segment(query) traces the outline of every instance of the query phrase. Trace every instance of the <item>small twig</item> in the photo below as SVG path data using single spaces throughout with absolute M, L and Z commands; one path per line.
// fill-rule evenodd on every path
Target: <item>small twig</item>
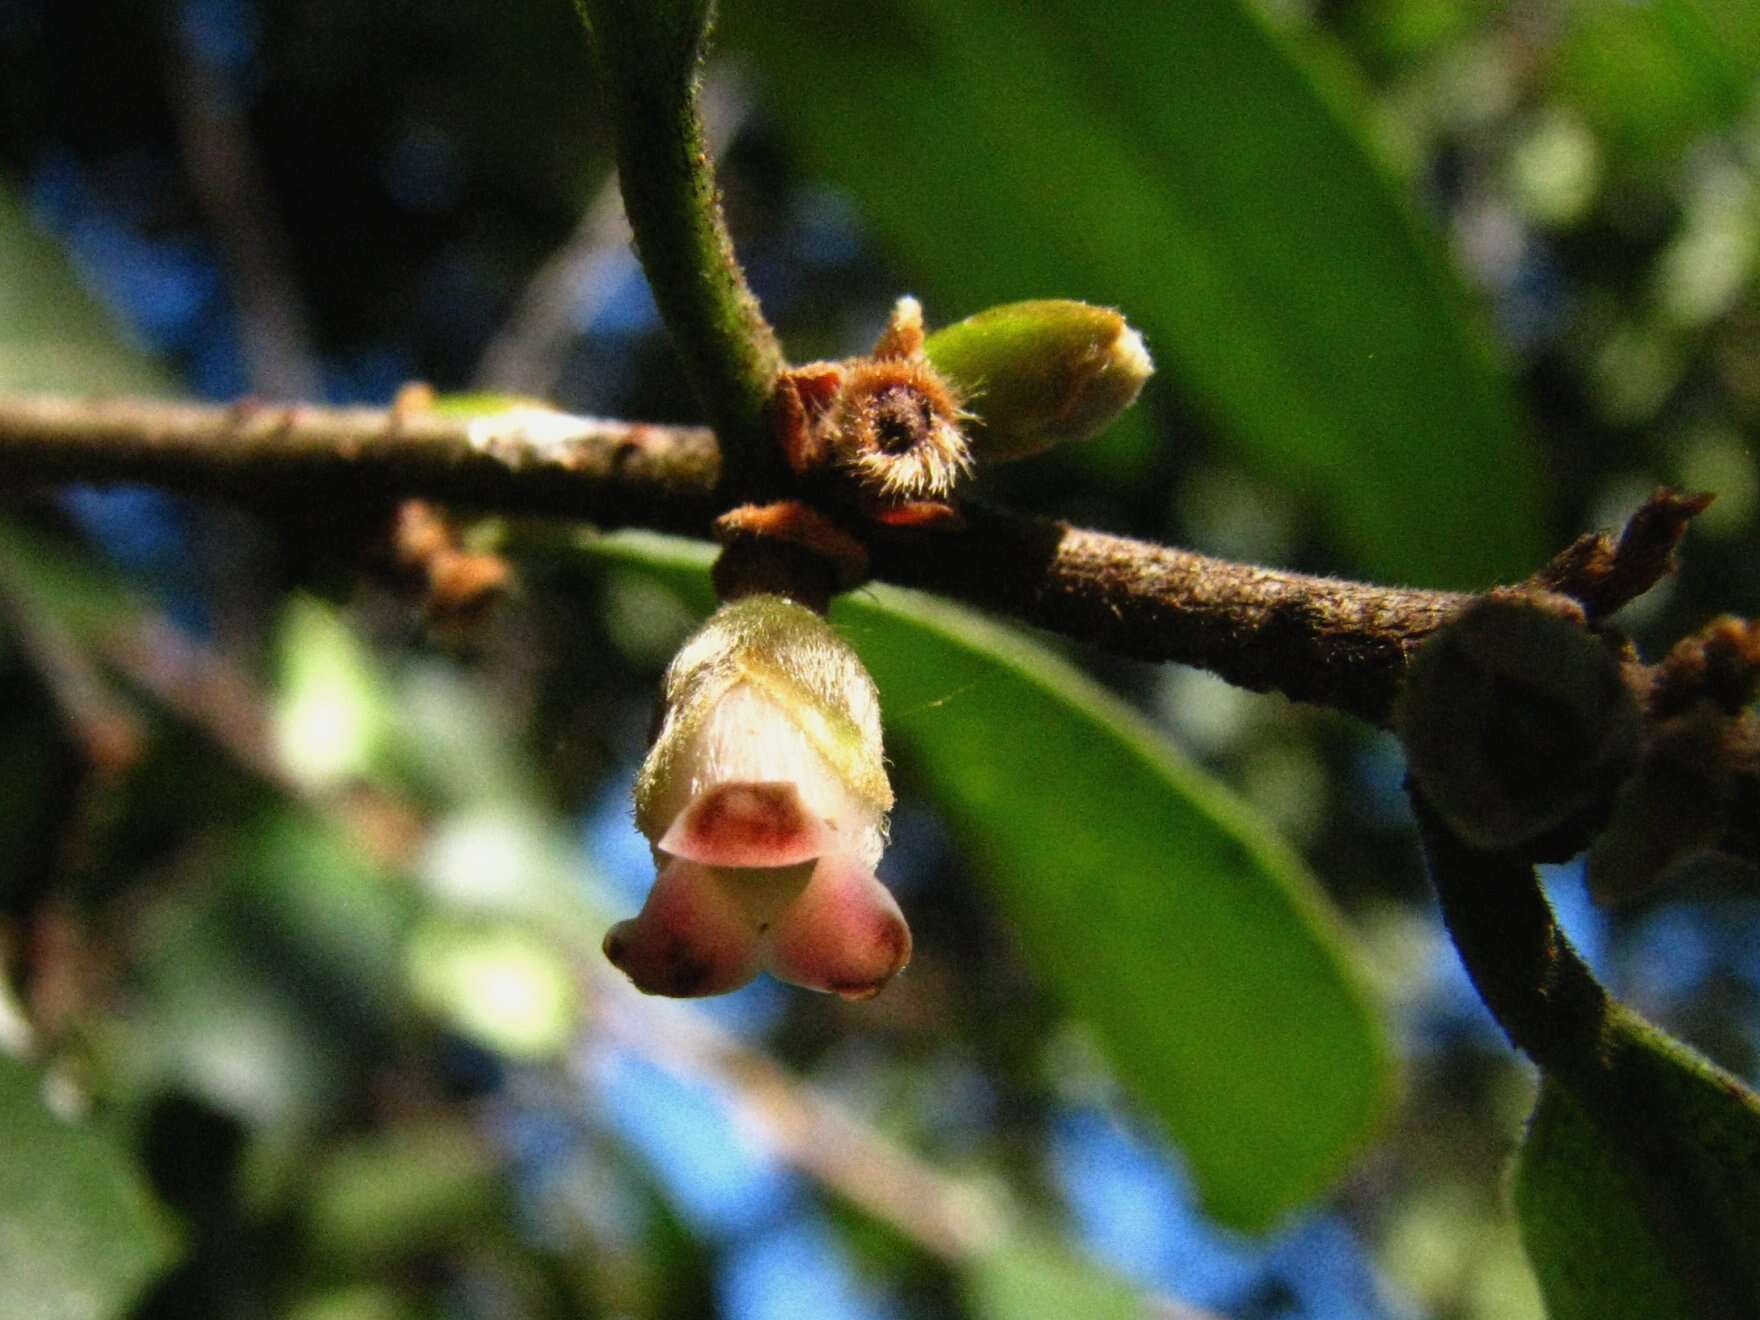
M 1455 837 L 1416 791 L 1411 795 L 1428 867 L 1447 928 L 1478 993 L 1510 1039 L 1580 1104 L 1642 1185 L 1645 1216 L 1666 1247 L 1670 1263 L 1707 1317 L 1750 1314 L 1754 1276 L 1750 1243 L 1728 1241 L 1731 1232 L 1705 1231 L 1712 1222 L 1704 1205 L 1695 1204 L 1699 1171 L 1681 1160 L 1681 1146 L 1702 1139 L 1697 1128 L 1682 1126 L 1670 1095 L 1658 1093 L 1655 1066 L 1641 1040 L 1655 1031 L 1613 999 L 1595 978 L 1558 925 L 1532 865 L 1513 856 L 1479 852 Z M 1746 1088 L 1725 1076 L 1732 1097 Z
M 1658 488 L 1630 518 L 1617 538 L 1606 532 L 1585 534 L 1536 572 L 1527 585 L 1564 594 L 1580 602 L 1591 619 L 1607 616 L 1643 594 L 1674 569 L 1674 553 L 1691 520 L 1713 502 L 1713 494 L 1684 494 L 1668 488 Z
M 416 410 L 268 405 L 252 401 L 223 406 L 122 399 L 86 401 L 27 395 L 0 399 L 0 483 L 14 487 L 50 482 L 137 482 L 250 504 L 311 509 L 424 495 L 470 508 L 579 517 L 605 526 L 644 525 L 705 534 L 714 512 L 711 495 L 720 471 L 714 436 L 703 428 L 669 428 L 577 417 L 533 409 L 473 418 Z
M 999 1244 L 1006 1229 L 1005 1209 L 979 1186 L 947 1175 L 889 1140 L 755 1050 L 744 1048 L 690 1009 L 643 999 L 620 979 L 595 972 L 592 978 L 597 1021 L 621 1044 L 679 1073 L 715 1078 L 730 1091 L 738 1111 L 782 1158 L 934 1255 L 949 1261 L 962 1261 Z
M 0 609 L 8 616 L 17 640 L 57 705 L 70 733 L 83 749 L 92 772 L 102 781 L 113 778 L 137 762 L 144 746 L 143 730 L 135 714 L 109 684 L 66 627 L 52 613 L 38 607 L 12 579 L 4 561 L 0 559 Z
M 593 973 L 597 1019 L 619 1043 L 678 1073 L 712 1078 L 731 1095 L 737 1113 L 757 1130 L 778 1156 L 925 1251 L 951 1264 L 967 1264 L 1004 1244 L 1012 1215 L 1005 1202 L 979 1185 L 948 1174 L 896 1143 L 759 1051 L 741 1045 L 691 1009 L 641 998 L 622 980 Z M 1154 1295 L 1143 1298 L 1146 1312 L 1174 1320 L 1223 1320 L 1215 1313 L 1180 1300 Z
M 1457 593 L 1382 587 L 1259 567 L 1040 519 L 966 505 L 964 528 L 914 540 L 870 546 L 875 577 L 941 593 L 1132 658 L 1197 665 L 1252 691 L 1272 690 L 1385 725 L 1412 650 L 1472 598 Z
M 170 67 L 172 101 L 190 183 L 218 239 L 231 277 L 230 288 L 237 307 L 240 338 L 252 389 L 274 399 L 317 398 L 321 392 L 302 305 L 286 254 L 287 239 L 270 196 L 270 187 L 252 144 L 250 131 L 224 75 L 196 47 L 185 20 L 174 43 Z

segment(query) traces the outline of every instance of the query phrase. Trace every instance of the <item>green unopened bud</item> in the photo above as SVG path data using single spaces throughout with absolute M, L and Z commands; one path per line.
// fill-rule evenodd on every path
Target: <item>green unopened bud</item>
M 982 461 L 1007 461 L 1032 455 L 1065 441 L 1086 439 L 1106 429 L 1135 399 L 1154 368 L 1140 335 L 1116 311 L 1069 300 L 1036 300 L 997 306 L 937 331 L 926 340 L 925 352 L 931 362 L 967 395 L 974 418 L 966 427 L 974 456 Z
M 1618 658 L 1583 626 L 1580 611 L 1558 597 L 1492 596 L 1476 602 L 1429 640 L 1415 656 L 1393 716 L 1413 775 L 1429 802 L 1463 840 L 1494 852 L 1535 841 L 1605 805 L 1637 762 L 1643 723 L 1634 696 L 1624 682 Z

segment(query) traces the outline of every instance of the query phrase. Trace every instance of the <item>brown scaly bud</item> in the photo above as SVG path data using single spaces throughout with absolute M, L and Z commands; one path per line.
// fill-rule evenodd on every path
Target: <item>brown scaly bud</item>
M 1394 722 L 1407 754 L 1410 772 L 1432 806 L 1464 841 L 1493 852 L 1532 843 L 1574 824 L 1610 798 L 1637 763 L 1643 722 L 1618 658 L 1603 641 L 1586 630 L 1580 606 L 1556 596 L 1511 593 L 1481 598 L 1436 634 L 1418 651 L 1396 704 Z M 1581 842 L 1562 841 L 1566 856 Z
M 1651 717 L 1668 716 L 1686 711 L 1705 700 L 1727 715 L 1737 715 L 1760 694 L 1760 623 L 1728 615 L 1713 620 L 1697 633 L 1678 642 L 1656 669 L 1650 701 Z
M 1588 851 L 1587 873 L 1591 891 L 1598 900 L 1610 904 L 1635 897 L 1658 885 L 1679 861 L 1714 850 L 1728 829 L 1736 788 L 1723 754 L 1728 721 L 1707 702 L 1692 711 L 1663 721 L 1653 732 L 1639 767 L 1620 790 L 1609 826 Z
M 1620 792 L 1609 828 L 1591 849 L 1588 866 L 1591 888 L 1599 900 L 1614 902 L 1633 897 L 1665 882 L 1691 860 L 1721 854 L 1725 862 L 1751 869 L 1760 861 L 1760 810 L 1760 714 L 1750 708 L 1760 686 L 1760 624 L 1726 615 L 1677 643 L 1653 670 L 1647 706 L 1651 727 L 1641 766 Z
M 879 516 L 898 506 L 946 501 L 971 469 L 971 456 L 962 425 L 965 418 L 960 395 L 925 357 L 921 307 L 914 298 L 900 298 L 871 355 L 833 363 L 816 363 L 787 371 L 780 380 L 773 410 L 778 437 L 790 467 L 799 475 L 827 470 L 852 485 L 861 504 Z
M 399 566 L 425 584 L 424 618 L 432 629 L 452 646 L 464 645 L 496 602 L 505 597 L 513 581 L 509 564 L 497 554 L 466 549 L 461 543 L 457 530 L 446 516 L 426 501 L 411 498 L 398 505 L 392 539 Z

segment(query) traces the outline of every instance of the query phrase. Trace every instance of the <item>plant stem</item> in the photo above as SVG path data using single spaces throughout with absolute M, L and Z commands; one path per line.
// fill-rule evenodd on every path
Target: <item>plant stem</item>
M 491 513 L 556 515 L 590 521 L 603 528 L 641 527 L 705 537 L 723 504 L 720 451 L 709 431 L 578 417 L 534 409 L 473 417 L 426 410 L 175 403 L 140 399 L 78 400 L 46 396 L 0 396 L 0 483 L 15 488 L 54 482 L 133 482 L 273 509 L 426 496 Z M 1472 598 L 1452 593 L 1383 587 L 1261 567 L 968 504 L 959 528 L 891 539 L 872 533 L 869 548 L 876 577 L 948 596 L 1129 658 L 1203 666 L 1240 687 L 1272 691 L 1384 725 L 1414 649 Z M 1545 569 L 1547 588 L 1606 601 L 1645 589 L 1669 566 L 1671 550 L 1699 503 L 1659 491 L 1619 537 L 1584 538 Z M 1580 553 L 1593 540 L 1607 553 Z
M 752 498 L 771 479 L 778 462 L 765 415 L 785 360 L 739 266 L 724 222 L 697 103 L 699 69 L 713 8 L 709 0 L 577 0 L 591 36 L 595 63 L 616 128 L 616 152 L 624 204 L 643 267 L 694 393 L 722 443 L 730 502 Z
M 1719 1168 L 1721 1152 L 1702 1144 L 1702 1130 L 1684 1119 L 1679 1077 L 1695 1077 L 1760 1118 L 1760 1104 L 1740 1082 L 1672 1041 L 1612 997 L 1596 979 L 1559 927 L 1532 864 L 1510 856 L 1480 852 L 1454 836 L 1417 792 L 1411 794 L 1427 861 L 1446 926 L 1478 993 L 1513 1043 L 1567 1090 L 1597 1126 L 1620 1165 L 1635 1181 L 1645 1216 L 1675 1271 L 1706 1318 L 1750 1314 L 1760 1278 L 1752 1262 L 1752 1243 L 1738 1241 L 1740 1226 L 1718 1222 L 1719 1182 L 1748 1177 L 1748 1170 Z
M 228 406 L 129 399 L 86 401 L 29 395 L 0 398 L 0 481 L 13 488 L 45 482 L 135 482 L 263 507 L 323 508 L 331 504 L 425 496 L 483 510 L 578 517 L 606 526 L 641 525 L 702 534 L 713 516 L 719 459 L 713 436 L 702 428 L 671 428 L 592 419 L 530 409 L 473 417 L 423 410 L 266 405 L 247 401 Z

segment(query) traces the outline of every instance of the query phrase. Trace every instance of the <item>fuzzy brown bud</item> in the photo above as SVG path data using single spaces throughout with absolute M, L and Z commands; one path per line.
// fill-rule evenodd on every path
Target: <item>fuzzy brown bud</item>
M 1601 902 L 1617 902 L 1639 895 L 1660 882 L 1675 863 L 1713 849 L 1727 830 L 1734 788 L 1723 754 L 1726 719 L 1707 702 L 1693 710 L 1663 722 L 1650 740 L 1639 769 L 1628 779 L 1617 798 L 1610 825 L 1589 850 L 1587 873 L 1592 893 Z

